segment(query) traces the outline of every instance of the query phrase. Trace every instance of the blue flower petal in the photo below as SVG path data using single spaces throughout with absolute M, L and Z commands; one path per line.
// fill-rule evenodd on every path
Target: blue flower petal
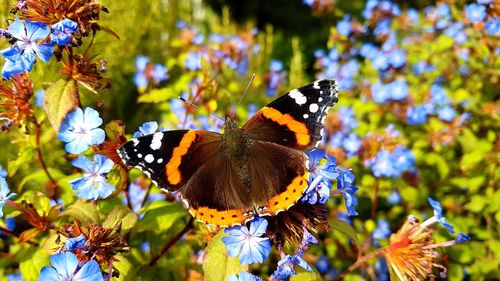
M 45 39 L 49 36 L 50 32 L 50 27 L 40 22 L 34 22 L 27 20 L 24 21 L 24 22 L 29 40 L 33 42 L 36 41 Z
M 41 270 L 38 281 L 61 281 L 60 277 L 58 275 L 57 271 L 51 266 L 46 266 L 41 269 Z
M 14 21 L 8 28 L 8 32 L 15 38 L 21 40 L 27 36 L 23 22 L 16 16 L 15 20 Z
M 73 281 L 103 281 L 103 277 L 98 263 L 94 260 L 92 260 L 83 265 L 83 266 L 77 273 L 72 280 Z
M 260 236 L 264 234 L 265 234 L 268 224 L 267 220 L 263 218 L 255 218 L 250 224 L 250 232 L 249 230 L 250 235 L 255 236 Z
M 79 235 L 79 236 L 72 238 L 68 238 L 65 242 L 65 249 L 71 251 L 84 247 L 86 240 L 85 236 L 82 234 Z
M 57 254 L 50 257 L 50 261 L 52 266 L 63 279 L 61 280 L 70 280 L 74 275 L 74 273 L 77 268 L 78 264 L 78 260 L 75 254 L 71 252 L 65 252 L 63 253 Z

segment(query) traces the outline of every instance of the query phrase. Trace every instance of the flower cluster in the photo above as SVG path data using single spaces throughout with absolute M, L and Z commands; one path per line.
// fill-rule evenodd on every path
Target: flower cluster
M 51 28 L 46 24 L 39 22 L 33 22 L 27 19 L 23 21 L 16 17 L 14 21 L 8 28 L 9 35 L 15 39 L 12 46 L 0 51 L 6 61 L 2 69 L 2 76 L 7 79 L 15 75 L 22 73 L 26 71 L 31 72 L 37 56 L 42 62 L 48 62 L 54 52 L 54 44 L 61 46 L 68 44 L 72 38 L 72 34 L 77 30 L 78 26 L 73 20 L 65 19 L 53 25 L 52 28 L 53 32 L 51 34 Z
M 153 85 L 158 85 L 159 83 L 168 79 L 168 69 L 164 65 L 160 64 L 152 64 L 149 58 L 145 56 L 138 56 L 135 63 L 137 70 L 136 74 L 134 76 L 134 82 L 139 91 L 143 91 L 147 88 L 150 83 Z

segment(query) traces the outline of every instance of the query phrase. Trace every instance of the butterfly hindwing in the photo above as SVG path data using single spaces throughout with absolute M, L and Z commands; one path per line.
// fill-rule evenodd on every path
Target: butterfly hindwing
M 180 189 L 197 169 L 207 160 L 205 159 L 212 157 L 216 150 L 214 148 L 221 139 L 221 135 L 217 133 L 207 131 L 187 130 L 172 130 L 174 131 L 159 132 L 133 139 L 124 144 L 118 151 L 122 159 L 126 165 L 139 168 L 161 188 L 171 192 Z
M 263 141 L 249 141 L 245 146 L 246 155 L 239 160 L 226 154 L 222 150 L 217 153 L 218 157 L 213 157 L 207 160 L 192 176 L 181 191 L 182 196 L 192 215 L 204 223 L 221 226 L 230 226 L 236 224 L 241 224 L 250 219 L 257 213 L 261 215 L 273 215 L 285 210 L 294 204 L 302 195 L 308 185 L 307 181 L 308 175 L 306 168 L 307 158 L 303 152 L 276 144 Z
M 249 137 L 255 139 L 268 141 L 304 151 L 308 151 L 314 149 L 321 138 L 321 131 L 324 125 L 324 120 L 329 108 L 333 106 L 338 100 L 337 96 L 338 92 L 336 82 L 332 80 L 319 80 L 311 84 L 292 90 L 269 104 L 256 113 L 242 128 Z

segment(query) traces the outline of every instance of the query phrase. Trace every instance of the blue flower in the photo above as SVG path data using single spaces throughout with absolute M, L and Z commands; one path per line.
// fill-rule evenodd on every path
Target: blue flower
M 382 219 L 378 219 L 377 222 L 377 227 L 372 233 L 372 237 L 375 239 L 381 240 L 382 239 L 386 239 L 392 233 L 388 222 L 386 220 Z
M 266 219 L 262 218 L 256 218 L 249 222 L 250 226 L 249 228 L 245 225 L 229 227 L 225 229 L 225 233 L 229 235 L 222 238 L 222 240 L 228 250 L 228 254 L 232 257 L 240 256 L 240 263 L 245 264 L 262 263 L 269 255 L 271 248 L 271 243 L 268 237 L 264 237 L 268 223 Z
M 383 149 L 378 151 L 375 157 L 375 159 L 371 167 L 372 169 L 373 174 L 377 177 L 384 176 L 389 177 L 393 177 L 398 176 L 398 172 L 393 165 L 393 159 L 391 153 L 387 150 Z
M 20 272 L 19 271 L 15 271 L 17 272 L 7 274 L 7 276 L 6 276 L 8 281 L 24 281 L 24 280 Z
M 358 205 L 358 201 L 355 194 L 358 189 L 355 185 L 353 185 L 355 179 L 354 175 L 351 170 L 338 169 L 339 174 L 337 180 L 337 190 L 343 194 L 347 211 L 348 216 L 355 216 L 359 214 L 354 207 Z
M 399 204 L 401 201 L 401 197 L 398 191 L 397 190 L 393 190 L 390 195 L 386 198 L 388 203 L 392 204 L 393 205 Z
M 57 254 L 50 257 L 51 266 L 46 266 L 41 269 L 40 275 L 38 280 L 41 281 L 102 281 L 103 279 L 99 264 L 94 259 L 80 266 L 77 258 L 75 254 L 71 252 L 62 252 L 64 253 Z
M 451 106 L 447 105 L 446 106 L 438 108 L 437 111 L 437 112 L 439 119 L 440 119 L 447 122 L 452 122 L 456 115 L 456 113 L 455 111 Z
M 439 105 L 444 104 L 449 102 L 449 100 L 443 87 L 442 87 L 438 84 L 433 84 L 431 87 L 430 91 L 430 95 L 432 103 Z
M 389 64 L 393 66 L 394 68 L 398 68 L 403 67 L 406 63 L 406 53 L 404 50 L 398 49 L 391 52 L 390 51 L 389 57 L 389 61 L 388 59 Z
M 134 132 L 133 137 L 134 138 L 139 138 L 137 137 L 153 134 L 158 131 L 158 123 L 155 121 L 148 121 L 150 122 L 146 122 L 139 126 L 138 131 Z
M 465 8 L 466 17 L 473 23 L 477 23 L 480 22 L 485 19 L 486 15 L 486 10 L 485 6 L 475 3 L 471 3 L 473 4 L 466 5 Z
M 192 71 L 201 70 L 202 66 L 201 64 L 201 60 L 202 56 L 200 52 L 189 52 L 187 57 L 184 62 L 184 66 L 189 70 Z
M 341 35 L 348 36 L 351 32 L 352 30 L 350 21 L 350 17 L 349 15 L 345 15 L 342 20 L 337 23 L 337 30 Z
M 419 61 L 414 65 L 413 65 L 412 69 L 415 74 L 420 75 L 424 73 L 433 71 L 435 68 L 433 65 L 428 63 L 424 61 Z
M 356 118 L 354 113 L 354 109 L 351 107 L 343 106 L 339 108 L 339 115 L 341 118 L 341 120 L 343 128 L 353 129 L 358 127 L 358 122 Z
M 308 271 L 312 271 L 312 268 L 308 265 L 306 261 L 303 260 L 301 256 L 297 255 L 289 256 L 291 255 L 287 255 L 281 259 L 278 263 L 278 266 L 275 272 L 273 273 L 271 277 L 277 279 L 287 279 L 291 277 L 292 276 L 297 274 L 293 267 L 296 265 L 298 265 L 304 269 Z
M 234 275 L 230 275 L 228 279 L 228 281 L 263 281 L 260 278 L 250 273 L 243 271 L 242 270 L 239 274 L 239 276 Z
M 408 94 L 408 85 L 406 81 L 402 79 L 397 79 L 387 85 L 388 87 L 389 94 L 390 98 L 394 100 L 399 101 L 403 100 Z
M 99 113 L 95 110 L 87 106 L 83 112 L 81 108 L 76 109 L 67 115 L 61 127 L 58 135 L 58 139 L 64 142 L 66 142 L 65 149 L 68 153 L 77 154 L 85 151 L 92 145 L 97 145 L 102 143 L 105 138 L 105 133 L 103 129 L 97 128 L 102 124 L 102 120 L 99 116 Z
M 373 32 L 376 36 L 388 34 L 390 32 L 391 24 L 391 19 L 387 18 L 385 18 L 378 21 L 376 26 Z
M 377 53 L 371 58 L 370 59 L 372 66 L 376 69 L 380 71 L 382 71 L 388 68 L 389 64 L 388 58 L 387 57 L 383 52 L 379 51 L 377 51 Z
M 388 95 L 389 91 L 387 90 L 387 86 L 383 84 L 379 81 L 377 81 L 371 85 L 371 93 L 373 100 L 377 103 L 381 104 L 386 102 L 386 101 L 389 97 Z
M 374 45 L 371 43 L 364 43 L 361 48 L 360 51 L 360 55 L 371 60 L 372 59 L 378 54 L 378 48 Z
M 356 134 L 354 133 L 350 133 L 343 141 L 343 146 L 347 153 L 348 158 L 349 157 L 354 157 L 361 147 L 361 141 L 360 137 Z
M 107 182 L 105 175 L 112 169 L 114 162 L 106 157 L 98 154 L 94 155 L 94 161 L 90 161 L 87 157 L 81 156 L 72 161 L 72 165 L 85 171 L 83 177 L 72 180 L 69 182 L 72 188 L 77 191 L 77 196 L 84 199 L 98 200 L 98 197 L 105 198 L 109 196 L 115 189 L 115 187 Z
M 0 217 L 3 217 L 3 207 L 7 202 L 8 200 L 17 195 L 14 193 L 10 193 L 9 195 L 10 190 L 6 181 L 3 177 L 0 177 Z
M 25 71 L 31 71 L 34 63 L 35 63 L 35 55 L 39 57 L 43 62 L 48 62 L 53 53 L 53 48 L 52 44 L 40 44 L 36 42 L 46 38 L 50 33 L 50 28 L 46 25 L 42 23 L 25 20 L 24 24 L 17 16 L 13 23 L 8 28 L 9 34 L 17 40 L 15 45 L 0 51 L 1 54 L 5 57 L 6 61 L 2 69 L 2 76 L 7 79 L 14 75 L 19 74 Z
M 64 19 L 51 26 L 54 32 L 50 35 L 51 39 L 51 42 L 56 44 L 60 46 L 64 46 L 71 42 L 72 36 L 73 33 L 77 31 L 78 27 L 77 23 L 69 19 Z
M 463 243 L 469 241 L 471 239 L 468 235 L 461 233 L 460 232 L 455 240 L 457 244 Z
M 3 177 L 4 178 L 8 176 L 8 174 L 7 170 L 5 170 L 0 164 L 0 177 Z
M 452 234 L 454 234 L 454 227 L 448 223 L 442 213 L 443 212 L 441 204 L 437 201 L 429 197 L 428 200 L 428 202 L 434 210 L 434 218 L 444 227 Z
M 381 258 L 376 261 L 375 268 L 377 279 L 374 281 L 385 281 L 390 280 L 390 276 L 388 266 L 387 268 L 387 264 L 384 258 Z
M 415 163 L 415 156 L 413 152 L 406 147 L 401 145 L 397 147 L 396 147 L 392 153 L 393 163 L 399 173 L 410 170 L 414 165 Z
M 155 84 L 157 84 L 168 79 L 168 69 L 164 65 L 158 64 L 151 64 L 149 58 L 141 55 L 136 58 L 135 63 L 137 71 L 134 75 L 134 83 L 139 90 L 146 89 L 150 80 Z
M 273 72 L 279 72 L 283 70 L 283 66 L 284 67 L 282 62 L 278 60 L 273 60 L 275 59 L 271 60 L 269 69 Z
M 427 120 L 427 110 L 424 106 L 420 105 L 422 106 L 417 106 L 408 108 L 406 116 L 407 120 L 410 125 L 417 125 L 425 123 Z
M 329 258 L 326 256 L 320 256 L 317 260 L 315 264 L 316 269 L 317 269 L 320 274 L 325 274 L 330 270 L 331 266 Z
M 497 36 L 500 35 L 500 18 L 491 18 L 486 21 L 484 27 L 488 33 L 489 35 L 493 35 Z
M 82 234 L 79 235 L 79 236 L 72 238 L 70 238 L 66 239 L 65 244 L 65 248 L 67 251 L 71 251 L 82 248 L 84 247 L 86 240 L 85 236 Z

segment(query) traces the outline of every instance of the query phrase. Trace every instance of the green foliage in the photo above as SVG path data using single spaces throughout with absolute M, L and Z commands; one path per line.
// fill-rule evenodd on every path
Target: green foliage
M 213 237 L 211 241 L 207 246 L 203 264 L 204 276 L 205 280 L 210 281 L 223 281 L 228 279 L 230 275 L 236 275 L 243 271 L 247 271 L 247 266 L 241 265 L 239 261 L 238 257 L 230 257 L 225 246 L 222 242 L 221 238 L 225 236 L 222 230 L 218 234 Z

